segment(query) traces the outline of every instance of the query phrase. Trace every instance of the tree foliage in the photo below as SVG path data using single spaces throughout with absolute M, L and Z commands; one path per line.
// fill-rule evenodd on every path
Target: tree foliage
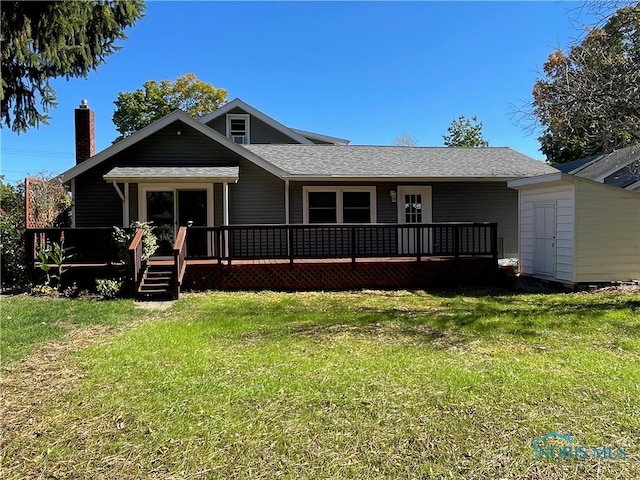
M 4 183 L 0 174 L 0 283 L 2 290 L 19 290 L 25 288 L 28 281 L 24 247 L 25 213 L 24 184 L 14 185 Z
M 449 135 L 443 135 L 444 144 L 448 147 L 485 147 L 489 145 L 487 141 L 483 137 L 482 131 L 483 127 L 483 122 L 478 122 L 477 116 L 473 116 L 470 121 L 464 115 L 460 115 L 458 119 L 454 119 L 451 124 L 447 129 Z
M 120 92 L 114 102 L 116 109 L 112 118 L 117 130 L 121 134 L 116 140 L 120 140 L 170 113 L 176 109 L 180 109 L 194 117 L 201 117 L 214 111 L 226 102 L 227 93 L 225 89 L 215 87 L 211 84 L 198 80 L 194 74 L 190 73 L 178 78 L 173 82 L 164 80 L 159 83 L 155 81 L 148 81 L 144 83 L 143 89 L 137 89 L 132 92 Z
M 535 83 L 533 89 L 532 114 L 544 129 L 540 137 L 541 149 L 551 163 L 562 163 L 586 156 L 605 153 L 640 142 L 640 3 L 619 8 L 602 26 L 592 29 L 579 44 L 573 46 L 566 52 L 558 50 L 550 54 L 544 66 L 544 76 Z
M 140 0 L 118 1 L 114 0 L 92 1 L 70 1 L 26 2 L 22 1 L 2 2 L 1 23 L 2 56 L 1 71 L 2 76 L 1 123 L 18 133 L 47 123 L 49 109 L 56 106 L 56 94 L 49 81 L 56 78 L 87 77 L 88 73 L 105 62 L 105 58 L 119 49 L 114 42 L 125 38 L 124 29 L 131 26 L 144 15 L 144 3 Z
M 418 143 L 417 139 L 413 136 L 405 133 L 398 136 L 394 139 L 393 146 L 398 146 L 417 147 Z

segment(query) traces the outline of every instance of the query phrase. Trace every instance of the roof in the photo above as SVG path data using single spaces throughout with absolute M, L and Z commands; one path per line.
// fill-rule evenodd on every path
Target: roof
M 225 115 L 235 108 L 239 108 L 248 113 L 254 117 L 259 119 L 273 128 L 283 133 L 287 136 L 303 144 L 312 144 L 313 142 L 294 130 L 287 127 L 276 120 L 261 112 L 240 99 L 236 98 L 200 119 L 201 122 L 207 124 L 212 120 L 223 115 Z
M 613 185 L 599 182 L 575 175 L 568 174 L 557 171 L 558 172 L 548 174 L 510 180 L 506 183 L 508 187 L 520 191 L 534 190 L 542 188 L 581 184 L 590 186 L 598 189 L 602 192 L 610 191 L 618 196 L 623 195 L 627 198 L 632 198 L 636 200 L 640 200 L 640 193 L 629 189 L 621 189 Z
M 311 140 L 316 140 L 327 143 L 332 144 L 337 144 L 346 145 L 350 143 L 350 140 L 342 138 L 320 134 L 304 130 L 296 129 L 292 128 L 293 131 Z
M 356 146 L 332 145 L 252 145 L 243 146 L 286 173 L 283 178 L 296 179 L 373 179 L 378 178 L 408 179 L 423 179 L 446 181 L 456 180 L 469 181 L 503 180 L 551 173 L 559 170 L 506 147 L 457 148 L 447 147 Z
M 115 167 L 106 174 L 103 178 L 108 181 L 126 182 L 153 181 L 166 181 L 168 182 L 178 180 L 184 181 L 203 182 L 209 181 L 214 182 L 236 182 L 239 175 L 239 167 Z
M 136 132 L 68 170 L 60 175 L 61 181 L 65 183 L 130 147 L 177 121 L 181 122 L 185 125 L 194 129 L 218 143 L 223 145 L 273 174 L 279 177 L 283 172 L 248 151 L 238 144 L 180 110 L 174 110 L 173 112 Z
M 602 182 L 619 187 L 624 188 L 630 187 L 640 180 L 640 145 L 634 145 L 610 153 L 571 162 L 564 168 L 558 167 L 563 171 L 580 177 Z

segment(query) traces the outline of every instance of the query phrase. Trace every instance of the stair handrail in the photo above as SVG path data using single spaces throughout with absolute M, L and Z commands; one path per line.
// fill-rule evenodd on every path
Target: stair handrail
M 128 249 L 131 260 L 132 267 L 133 271 L 133 279 L 136 289 L 139 282 L 140 274 L 142 267 L 143 244 L 142 240 L 145 232 L 145 230 L 139 227 L 136 232 Z
M 174 298 L 178 299 L 181 284 L 185 273 L 187 249 L 186 237 L 187 233 L 187 226 L 181 226 L 178 231 L 174 245 L 173 251 L 174 255 L 174 277 L 175 281 L 174 286 Z

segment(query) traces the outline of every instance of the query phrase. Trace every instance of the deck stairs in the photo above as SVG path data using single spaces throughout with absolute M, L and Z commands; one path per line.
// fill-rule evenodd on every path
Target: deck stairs
M 152 257 L 147 263 L 138 287 L 137 292 L 140 297 L 153 298 L 165 298 L 174 296 L 175 286 L 175 276 L 173 266 L 173 259 L 168 259 L 161 257 Z

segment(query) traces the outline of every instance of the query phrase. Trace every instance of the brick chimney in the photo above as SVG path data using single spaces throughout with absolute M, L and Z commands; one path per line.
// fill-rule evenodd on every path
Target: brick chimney
M 90 110 L 88 105 L 87 100 L 82 100 L 80 106 L 75 111 L 75 133 L 76 155 L 76 164 L 79 164 L 95 154 L 95 129 L 94 112 Z

